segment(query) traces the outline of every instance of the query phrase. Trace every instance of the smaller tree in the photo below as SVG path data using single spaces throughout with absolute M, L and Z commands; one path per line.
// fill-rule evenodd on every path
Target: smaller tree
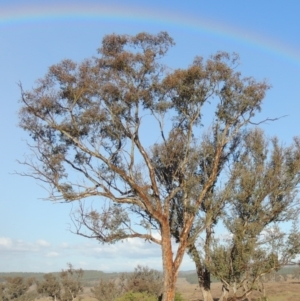
M 72 264 L 68 263 L 68 270 L 63 270 L 59 275 L 59 279 L 57 279 L 52 273 L 44 275 L 44 281 L 37 283 L 37 291 L 44 296 L 51 297 L 55 301 L 73 301 L 83 289 L 82 281 L 83 273 L 84 273 L 82 269 L 77 269 L 77 270 L 73 268 Z
M 236 299 L 237 297 L 237 289 L 243 288 L 244 292 L 239 301 L 256 289 L 262 276 L 278 269 L 290 262 L 300 251 L 300 233 L 297 227 L 297 221 L 299 202 L 297 196 L 297 188 L 300 182 L 300 138 L 295 138 L 294 143 L 289 147 L 280 146 L 277 138 L 267 140 L 262 131 L 255 129 L 246 134 L 238 156 L 232 165 L 228 185 L 232 189 L 228 201 L 228 209 L 224 218 L 224 223 L 230 234 L 226 243 L 216 243 L 211 247 L 209 269 L 212 274 L 223 282 L 227 289 L 231 288 Z M 279 228 L 279 223 L 294 221 L 292 230 L 288 233 Z
M 69 263 L 68 266 L 69 267 L 67 270 L 63 270 L 60 274 L 61 282 L 63 290 L 63 293 L 61 299 L 63 301 L 70 301 L 75 300 L 79 293 L 83 291 L 82 278 L 84 273 L 82 269 L 77 269 L 77 270 L 73 268 L 72 264 Z
M 38 293 L 43 295 L 44 296 L 50 297 L 55 301 L 60 300 L 61 290 L 61 285 L 59 281 L 53 274 L 49 273 L 44 275 L 44 281 L 40 282 L 37 282 L 37 291 Z
M 10 300 L 19 301 L 30 301 L 35 299 L 35 295 L 34 292 L 30 292 L 29 289 L 32 285 L 34 283 L 34 279 L 32 278 L 26 279 L 22 277 L 16 276 L 18 277 L 10 277 L 6 278 L 6 282 L 0 285 L 0 300 L 3 301 L 12 301 Z

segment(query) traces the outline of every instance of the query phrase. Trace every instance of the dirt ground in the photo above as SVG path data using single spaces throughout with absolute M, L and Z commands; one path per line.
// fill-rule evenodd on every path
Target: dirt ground
M 300 282 L 289 280 L 288 281 L 274 282 L 269 282 L 265 284 L 266 294 L 268 298 L 268 301 L 300 301 Z M 189 284 L 185 278 L 179 278 L 177 284 L 178 291 L 182 293 L 186 300 L 193 301 L 198 301 L 202 300 L 202 295 L 198 285 L 194 284 Z M 211 288 L 213 297 L 217 300 L 221 293 L 221 283 L 212 283 Z M 255 292 L 249 297 L 249 301 L 253 301 L 258 300 L 262 295 Z

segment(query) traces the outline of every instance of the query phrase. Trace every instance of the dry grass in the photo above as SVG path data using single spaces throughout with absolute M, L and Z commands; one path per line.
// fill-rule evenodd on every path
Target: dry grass
M 265 284 L 266 292 L 268 297 L 268 301 L 300 301 L 300 282 L 296 282 L 291 280 L 284 282 L 269 282 Z M 177 288 L 187 300 L 192 301 L 198 301 L 202 300 L 202 295 L 198 285 L 194 284 L 189 284 L 184 278 L 180 278 L 177 284 Z M 212 283 L 211 289 L 214 298 L 220 297 L 221 293 L 221 283 Z M 249 301 L 254 301 L 258 299 L 261 295 L 255 292 L 249 299 Z

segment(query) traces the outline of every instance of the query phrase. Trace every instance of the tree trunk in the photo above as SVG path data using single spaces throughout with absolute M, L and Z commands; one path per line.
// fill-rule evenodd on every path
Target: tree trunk
M 222 295 L 220 296 L 219 301 L 227 301 L 227 299 L 229 292 L 228 288 L 223 284 L 222 287 Z
M 186 237 L 188 232 L 188 228 L 181 238 L 182 238 L 179 243 L 176 255 L 173 259 L 172 244 L 172 236 L 171 234 L 168 219 L 165 224 L 161 224 L 161 228 L 162 244 L 161 243 L 164 275 L 163 290 L 162 301 L 174 301 L 175 295 L 176 283 L 178 276 L 179 268 L 182 262 L 184 254 L 185 254 L 187 246 L 187 239 Z
M 189 246 L 188 252 L 194 261 L 195 263 L 197 276 L 198 278 L 198 283 L 202 293 L 204 301 L 213 301 L 213 298 L 210 289 L 210 284 L 211 284 L 209 271 L 202 265 L 201 259 L 197 250 L 194 244 L 193 244 Z
M 213 301 L 213 299 L 210 288 L 211 281 L 210 280 L 210 273 L 205 267 L 204 269 L 202 268 L 201 272 L 197 270 L 199 286 L 200 286 L 203 296 L 204 301 Z
M 192 257 L 195 263 L 199 286 L 202 292 L 203 298 L 204 301 L 213 301 L 213 299 L 210 288 L 211 283 L 210 274 L 209 270 L 203 264 L 200 257 L 197 249 L 194 244 L 189 245 L 189 253 Z M 211 240 L 212 231 L 211 230 L 211 224 L 209 224 L 206 228 L 206 236 L 204 249 L 205 253 L 205 259 L 208 263 L 210 259 L 209 255 L 209 251 Z
M 162 301 L 173 301 L 175 297 L 175 287 L 178 273 L 179 272 L 174 269 L 173 256 L 171 241 L 171 235 L 169 230 L 168 232 L 168 227 L 164 227 L 166 228 L 161 227 L 162 241 L 162 253 L 163 267 L 164 275 L 163 290 Z
M 162 301 L 173 301 L 175 297 L 175 287 L 176 279 L 175 279 L 172 267 L 170 268 L 164 269 L 164 277 L 163 290 Z
M 200 290 L 202 291 L 203 299 L 205 301 L 214 301 L 213 296 L 212 298 L 211 292 L 210 290 L 206 290 L 203 288 Z

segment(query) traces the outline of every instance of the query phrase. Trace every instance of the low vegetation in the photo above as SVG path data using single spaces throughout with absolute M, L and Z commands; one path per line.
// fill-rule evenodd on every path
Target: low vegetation
M 93 276 L 98 272 L 94 271 L 84 271 L 80 269 L 75 269 L 70 263 L 67 269 L 57 273 L 43 274 L 42 279 L 38 280 L 31 277 L 24 276 L 6 277 L 4 281 L 0 282 L 0 301 L 32 301 L 37 300 L 44 301 L 48 300 L 61 301 L 71 301 L 75 300 L 90 301 L 160 301 L 163 285 L 163 280 L 162 273 L 144 266 L 137 266 L 132 273 L 107 273 L 99 272 L 98 274 L 103 276 L 95 283 Z M 271 301 L 288 300 L 298 300 L 293 290 L 299 288 L 300 270 L 300 265 L 281 268 L 278 272 L 273 271 L 260 279 L 263 285 L 256 288 L 251 298 L 242 300 L 260 301 L 265 300 Z M 196 272 L 181 272 L 179 276 L 181 280 L 177 285 L 177 291 L 175 295 L 174 301 L 182 301 L 201 300 L 197 294 L 198 281 Z M 221 290 L 221 286 L 220 282 L 215 281 L 212 286 L 212 292 L 214 296 L 218 296 Z M 85 286 L 83 279 L 89 278 L 92 279 L 88 284 L 91 289 Z M 282 288 L 281 295 L 279 300 L 277 289 Z M 229 296 L 227 301 L 233 299 Z
M 44 280 L 36 283 L 36 290 L 40 295 L 52 298 L 52 300 L 57 301 L 71 301 L 76 300 L 76 298 L 83 290 L 82 278 L 84 273 L 82 269 L 74 269 L 72 265 L 68 264 L 68 270 L 62 270 L 58 278 L 51 274 L 44 274 Z
M 113 279 L 107 280 L 101 279 L 99 283 L 92 290 L 93 295 L 96 299 L 100 301 L 127 300 L 152 300 L 153 298 L 156 300 L 161 296 L 163 287 L 163 280 L 162 273 L 158 271 L 142 266 L 138 265 L 135 269 L 133 273 L 129 274 L 123 274 L 117 279 Z M 135 299 L 139 297 L 143 299 Z
M 30 290 L 30 288 L 35 280 L 32 278 L 28 278 L 26 279 L 19 276 L 18 276 L 11 278 L 12 277 L 7 277 L 5 282 L 4 283 L 0 283 L 0 300 L 3 301 L 12 301 L 10 300 L 19 301 L 29 301 L 34 300 L 37 295 L 36 292 Z
M 52 273 L 44 274 L 42 279 L 38 280 L 31 278 L 17 276 L 13 277 L 5 277 L 0 286 L 0 301 L 8 301 L 12 300 L 19 301 L 30 301 L 42 297 L 56 301 L 66 301 L 81 300 L 81 295 L 84 287 L 83 285 L 84 271 L 80 269 L 76 269 L 70 264 L 68 264 L 68 270 L 63 270 L 59 273 Z M 99 279 L 97 284 L 90 290 L 91 294 L 96 300 L 103 301 L 155 301 L 161 298 L 163 283 L 162 273 L 144 266 L 137 266 L 133 273 L 114 274 L 118 277 L 109 278 L 103 277 Z M 180 301 L 184 301 L 181 295 L 177 292 L 175 300 Z M 94 279 L 90 276 L 96 272 L 93 271 L 88 273 L 90 278 Z

